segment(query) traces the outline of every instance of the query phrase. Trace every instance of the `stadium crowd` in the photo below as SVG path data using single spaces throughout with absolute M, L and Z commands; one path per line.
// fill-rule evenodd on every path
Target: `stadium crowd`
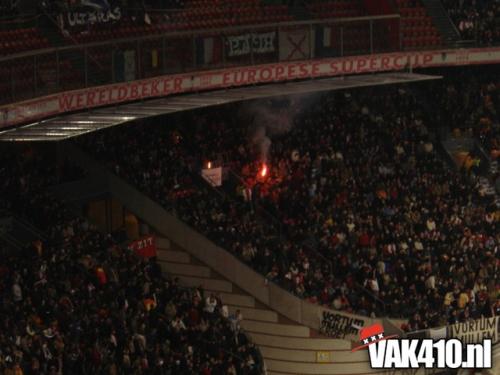
M 84 172 L 68 164 L 60 169 L 31 150 L 6 158 L 1 165 L 0 207 L 19 216 L 28 218 L 46 233 L 46 238 L 32 242 L 23 252 L 12 252 L 3 248 L 0 263 L 0 325 L 0 372 L 5 375 L 36 374 L 150 374 L 154 375 L 179 374 L 261 374 L 260 354 L 239 327 L 238 320 L 241 316 L 227 316 L 227 312 L 218 296 L 207 296 L 201 288 L 189 289 L 181 287 L 177 281 L 162 276 L 161 268 L 154 258 L 144 259 L 137 256 L 125 246 L 123 233 L 103 234 L 85 219 L 75 216 L 59 201 L 46 192 L 47 187 L 56 183 L 81 177 Z
M 474 70 L 474 74 L 467 74 L 467 70 L 458 69 L 451 79 L 445 79 L 445 85 L 436 86 L 438 100 L 434 109 L 438 121 L 450 129 L 454 129 L 455 135 L 473 137 L 479 141 L 485 153 L 489 158 L 491 162 L 498 164 L 500 153 L 500 118 L 499 114 L 500 102 L 500 81 L 494 67 L 485 67 Z M 497 193 L 500 194 L 500 171 L 497 167 L 492 169 L 491 179 L 495 183 Z
M 443 3 L 454 23 L 455 23 L 463 38 L 467 40 L 475 40 L 481 44 L 490 45 L 500 41 L 500 2 L 496 1 L 474 0 L 443 0 Z
M 270 153 L 267 157 L 269 176 L 256 178 L 262 166 L 262 148 L 251 143 L 246 135 L 252 116 L 242 121 L 240 107 L 212 109 L 191 117 L 178 117 L 181 131 L 152 124 L 139 124 L 117 132 L 109 131 L 89 137 L 84 143 L 117 173 L 141 189 L 213 240 L 242 258 L 270 279 L 293 291 L 296 295 L 337 309 L 369 315 L 383 314 L 411 318 L 407 329 L 414 330 L 500 313 L 498 276 L 500 238 L 498 229 L 500 214 L 487 197 L 480 194 L 470 182 L 468 174 L 454 172 L 435 148 L 426 125 L 428 121 L 417 96 L 403 87 L 325 95 L 291 117 L 291 131 L 274 137 Z M 223 161 L 239 174 L 244 182 L 237 188 L 238 198 L 216 191 L 198 178 L 200 169 L 207 160 Z M 265 220 L 259 206 L 271 212 L 279 220 Z M 182 135 L 182 126 L 187 126 L 186 136 Z

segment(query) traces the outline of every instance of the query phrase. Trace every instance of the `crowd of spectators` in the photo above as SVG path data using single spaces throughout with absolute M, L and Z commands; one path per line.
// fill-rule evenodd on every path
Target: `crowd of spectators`
M 484 154 L 489 158 L 493 166 L 498 165 L 500 153 L 500 118 L 499 114 L 500 104 L 500 82 L 494 66 L 473 70 L 472 75 L 468 69 L 459 68 L 445 78 L 444 83 L 436 86 L 437 100 L 435 110 L 437 120 L 440 124 L 453 131 L 453 137 L 468 137 L 476 139 L 484 150 Z M 489 176 L 492 182 L 496 184 L 497 193 L 500 194 L 500 169 L 493 167 Z
M 181 130 L 170 124 L 136 124 L 125 130 L 102 132 L 83 141 L 99 159 L 106 161 L 115 172 L 135 185 L 214 241 L 237 255 L 268 277 L 303 298 L 338 309 L 368 315 L 383 314 L 410 318 L 408 329 L 421 329 L 500 313 L 498 286 L 500 212 L 487 197 L 480 194 L 465 175 L 450 169 L 432 141 L 420 100 L 406 87 L 385 89 L 381 88 L 328 94 L 313 100 L 302 98 L 289 104 L 298 108 L 301 101 L 308 103 L 306 108 L 289 110 L 290 132 L 274 136 L 270 152 L 263 161 L 262 148 L 252 143 L 247 128 L 254 126 L 252 116 L 243 114 L 245 105 L 219 108 L 173 120 Z M 235 189 L 239 197 L 230 197 L 199 181 L 199 171 L 207 160 L 221 161 L 241 175 L 243 183 Z M 257 207 L 263 207 L 277 217 L 280 224 L 264 218 Z M 266 177 L 258 177 L 265 160 L 269 171 Z M 284 230 L 277 235 L 278 225 Z
M 81 177 L 84 172 L 67 164 L 60 166 L 29 149 L 12 153 L 2 161 L 0 173 L 0 207 L 16 215 L 27 217 L 46 233 L 47 237 L 30 245 L 22 252 L 10 252 L 3 248 L 0 263 L 0 372 L 7 375 L 34 374 L 150 374 L 154 375 L 179 374 L 261 374 L 260 354 L 239 327 L 240 313 L 230 317 L 219 296 L 206 295 L 201 288 L 189 289 L 181 287 L 177 280 L 164 277 L 155 258 L 142 259 L 125 246 L 123 233 L 107 234 L 100 232 L 85 219 L 76 216 L 59 201 L 46 192 L 47 185 Z
M 481 44 L 490 45 L 500 41 L 500 2 L 496 0 L 492 1 L 486 0 L 443 0 L 443 3 L 453 21 L 462 35 L 463 39 L 470 40 L 475 40 Z

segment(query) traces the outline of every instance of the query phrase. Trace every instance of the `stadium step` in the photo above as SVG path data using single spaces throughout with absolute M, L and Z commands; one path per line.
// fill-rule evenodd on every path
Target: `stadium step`
M 209 278 L 211 275 L 210 269 L 208 267 L 189 264 L 179 263 L 166 262 L 159 259 L 159 263 L 163 271 L 169 274 L 177 276 L 191 276 L 205 278 Z
M 230 305 L 228 307 L 230 313 L 234 313 L 238 308 L 243 316 L 244 320 L 249 319 L 249 320 L 258 321 L 277 323 L 278 321 L 278 314 L 271 310 L 255 308 L 236 306 Z
M 273 335 L 292 337 L 297 337 L 310 338 L 310 329 L 307 327 L 299 325 L 294 325 L 257 321 L 244 319 L 241 324 L 244 329 L 249 332 L 254 333 L 263 333 Z
M 250 333 L 251 336 L 254 342 L 259 345 L 269 346 L 279 348 L 283 348 L 300 350 L 333 351 L 351 351 L 351 343 L 345 340 L 313 338 L 302 338 L 281 336 L 269 334 L 257 333 Z
M 286 374 L 290 374 L 305 375 L 309 374 L 314 375 L 338 375 L 374 373 L 374 370 L 370 366 L 369 362 L 364 362 L 344 363 L 340 364 L 334 363 L 323 363 L 311 362 L 313 363 L 284 361 L 271 359 L 266 359 L 266 364 L 268 371 Z M 379 372 L 383 372 L 385 370 L 379 370 Z
M 169 239 L 160 237 L 156 239 L 157 247 L 159 249 L 165 250 L 169 250 L 171 247 L 171 242 Z
M 285 360 L 295 362 L 317 362 L 317 352 L 312 350 L 301 350 L 277 348 L 263 345 L 259 347 L 264 358 L 279 360 Z M 339 353 L 335 351 L 323 351 L 328 357 L 333 359 L 335 363 L 350 362 L 356 361 L 357 362 L 366 362 L 368 359 L 367 352 L 360 350 L 361 351 L 352 352 L 347 355 L 339 355 Z
M 174 276 L 177 276 L 181 282 L 183 284 L 190 287 L 196 287 L 201 286 L 203 289 L 210 290 L 217 292 L 228 292 L 228 293 L 232 292 L 232 285 L 230 282 L 223 280 L 207 278 L 179 275 L 174 274 Z
M 252 308 L 255 306 L 255 301 L 254 297 L 247 295 L 232 293 L 221 293 L 216 291 L 209 290 L 205 291 L 208 293 L 212 292 L 218 294 L 222 300 L 223 304 L 228 305 L 236 306 L 239 308 L 247 307 Z
M 170 250 L 157 249 L 157 257 L 159 261 L 171 262 L 178 263 L 185 263 L 187 264 L 191 262 L 190 255 L 185 252 Z

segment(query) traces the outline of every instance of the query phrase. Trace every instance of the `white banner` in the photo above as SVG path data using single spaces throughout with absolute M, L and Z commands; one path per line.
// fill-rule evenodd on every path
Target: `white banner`
M 216 167 L 218 168 L 203 169 L 201 174 L 204 179 L 210 184 L 213 186 L 221 186 L 222 184 L 222 167 Z
M 256 54 L 261 54 L 275 51 L 275 44 L 276 32 L 272 32 L 255 34 L 245 34 L 238 36 L 228 36 L 228 56 L 240 56 L 250 54 L 252 52 Z
M 64 13 L 59 16 L 60 23 L 63 28 L 67 27 L 84 26 L 96 24 L 100 24 L 107 23 L 120 20 L 122 15 L 119 7 L 115 7 L 114 9 L 105 10 L 83 11 L 75 11 Z
M 474 321 L 470 321 L 463 323 L 458 323 L 447 327 L 447 338 L 457 338 L 463 343 L 479 343 L 486 338 L 492 339 L 492 343 L 496 343 L 498 340 L 498 316 L 490 318 L 482 318 Z
M 397 71 L 409 67 L 418 68 L 500 63 L 500 48 L 495 48 L 401 52 L 360 56 L 268 64 L 230 68 L 226 69 L 155 77 L 142 80 L 70 91 L 29 100 L 0 107 L 0 128 L 29 122 L 71 111 L 80 110 L 144 99 L 162 97 L 170 95 L 195 91 L 209 90 L 283 81 L 378 72 Z

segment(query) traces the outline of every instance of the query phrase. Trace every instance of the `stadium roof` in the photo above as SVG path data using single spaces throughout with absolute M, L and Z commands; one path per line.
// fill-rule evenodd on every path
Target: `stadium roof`
M 59 116 L 0 132 L 0 141 L 60 141 L 95 131 L 118 125 L 138 119 L 206 107 L 247 100 L 280 96 L 372 86 L 392 84 L 398 84 L 438 79 L 443 77 L 410 73 L 383 73 L 379 74 L 360 75 L 322 79 L 297 82 L 279 83 L 257 86 L 236 88 L 224 90 L 190 94 L 119 105 Z

